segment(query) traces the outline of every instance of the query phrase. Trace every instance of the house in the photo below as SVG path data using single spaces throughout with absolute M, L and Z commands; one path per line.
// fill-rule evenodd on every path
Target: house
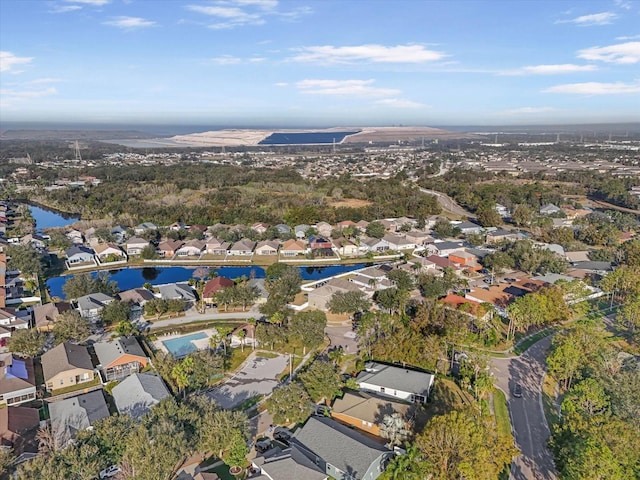
M 17 329 L 28 329 L 29 327 L 28 321 L 31 318 L 27 317 L 27 321 L 26 321 L 16 316 L 15 310 L 8 308 L 2 308 L 0 311 L 0 338 L 7 338 L 11 336 L 11 332 Z
M 265 223 L 259 222 L 253 224 L 250 228 L 259 234 L 263 234 L 268 230 L 269 226 L 270 225 Z
M 401 250 L 412 250 L 416 248 L 416 244 L 405 238 L 397 235 L 391 234 L 387 234 L 381 239 L 388 244 L 390 249 L 398 251 Z
M 367 246 L 368 251 L 374 253 L 379 252 L 383 252 L 391 248 L 390 244 L 384 239 L 371 238 L 367 238 L 361 242 Z
M 27 234 L 20 239 L 20 243 L 24 245 L 29 245 L 36 249 L 42 249 L 46 248 L 46 242 L 44 237 L 38 234 Z
M 243 239 L 234 243 L 230 248 L 228 252 L 229 255 L 240 256 L 248 256 L 252 255 L 254 249 L 257 243 L 247 239 Z
M 69 230 L 65 235 L 74 245 L 82 244 L 84 241 L 83 237 L 82 232 L 79 231 L 74 229 Z
M 135 305 L 142 307 L 149 301 L 155 299 L 155 297 L 152 292 L 144 288 L 136 288 L 117 293 L 120 300 Z
M 114 298 L 103 293 L 95 293 L 86 295 L 77 299 L 77 308 L 81 316 L 91 320 L 97 319 L 102 309 L 107 305 L 115 300 Z
M 75 245 L 70 248 L 66 250 L 65 254 L 69 265 L 74 265 L 84 263 L 88 263 L 93 262 L 94 250 L 88 247 L 81 245 Z
M 482 266 L 478 262 L 477 257 L 471 253 L 467 252 L 463 250 L 457 250 L 449 254 L 448 259 L 453 262 L 457 263 L 463 267 L 468 270 L 474 271 L 478 271 L 482 269 Z
M 483 230 L 483 227 L 477 224 L 467 221 L 462 222 L 452 222 L 453 225 L 460 229 L 461 233 L 465 235 L 474 234 L 481 234 Z
M 375 362 L 370 362 L 365 365 L 365 370 L 359 373 L 356 379 L 360 390 L 375 393 L 384 396 L 388 396 L 414 403 L 424 403 L 427 401 L 429 394 L 434 382 L 434 376 L 428 373 L 411 370 L 407 368 L 396 367 L 382 364 Z
M 590 261 L 589 256 L 589 251 L 584 250 L 586 251 L 582 251 L 566 252 L 565 254 L 566 260 L 570 263 L 582 262 L 586 262 Z
M 357 244 L 350 240 L 343 237 L 333 240 L 333 245 L 336 250 L 340 256 L 357 256 L 360 254 L 360 250 Z
M 144 239 L 137 237 L 133 237 L 126 241 L 125 246 L 126 251 L 127 255 L 140 255 L 145 248 L 151 243 Z
M 316 230 L 318 231 L 319 235 L 326 237 L 330 237 L 333 229 L 332 225 L 326 222 L 322 221 L 315 225 Z
M 398 226 L 393 219 L 380 219 L 382 220 L 377 220 L 375 221 L 383 225 L 386 231 L 391 232 L 396 232 L 398 228 Z
M 435 274 L 437 269 L 435 263 L 431 261 L 426 258 L 420 257 L 416 257 L 408 261 L 408 264 L 411 265 L 412 270 L 416 271 L 418 273 L 430 273 Z
M 430 250 L 434 251 L 435 254 L 442 257 L 448 257 L 452 253 L 459 250 L 463 249 L 463 244 L 459 242 L 443 241 L 441 242 L 436 242 L 430 245 Z
M 207 282 L 204 287 L 203 291 L 202 296 L 203 301 L 207 304 L 211 304 L 215 303 L 215 296 L 217 292 L 225 288 L 230 288 L 234 286 L 234 281 L 224 277 L 215 277 Z
M 359 220 L 361 221 L 356 222 L 355 226 L 360 232 L 364 233 L 369 224 L 370 223 L 364 220 Z
M 549 203 L 545 205 L 541 207 L 540 206 L 539 213 L 542 215 L 552 215 L 557 214 L 561 212 L 561 209 L 557 206 L 550 203 Z
M 266 255 L 278 255 L 278 250 L 280 245 L 279 242 L 273 241 L 262 241 L 258 242 L 255 248 L 254 253 L 261 256 Z
M 502 218 L 506 218 L 510 217 L 511 213 L 509 209 L 505 206 L 501 204 L 497 203 L 494 208 L 494 209 Z
M 112 395 L 117 409 L 120 414 L 127 415 L 137 419 L 150 411 L 151 407 L 157 404 L 164 398 L 171 396 L 161 377 L 150 373 L 134 373 L 115 386 L 112 390 Z
M 206 245 L 204 241 L 198 240 L 193 239 L 186 242 L 179 248 L 176 251 L 176 257 L 185 257 L 189 256 L 194 257 L 200 257 L 204 250 Z
M 278 234 L 284 236 L 291 235 L 291 229 L 288 225 L 284 224 L 278 224 L 274 226 L 274 227 Z
M 30 457 L 34 457 L 38 452 L 38 444 L 36 437 L 40 424 L 38 409 L 18 406 L 10 406 L 8 407 L 0 408 L 0 437 L 1 447 L 13 448 L 13 454 L 17 457 L 22 457 L 25 453 Z
M 266 289 L 265 284 L 265 278 L 250 278 L 248 282 L 247 281 L 248 286 L 252 287 L 257 289 L 259 297 L 256 299 L 256 303 L 263 304 L 267 301 L 269 295 Z
M 93 345 L 99 363 L 97 367 L 103 375 L 105 382 L 116 381 L 138 372 L 148 365 L 149 361 L 142 348 L 134 336 L 124 336 L 115 339 L 109 342 L 98 342 Z
M 284 242 L 280 249 L 281 255 L 285 257 L 294 257 L 298 255 L 302 255 L 306 253 L 307 249 L 305 245 L 300 241 L 291 239 Z
M 113 258 L 116 260 L 126 260 L 126 253 L 117 245 L 113 243 L 108 243 L 102 244 L 98 243 L 94 248 L 95 253 L 99 260 L 102 262 L 109 258 Z
M 172 257 L 176 254 L 177 250 L 183 246 L 184 242 L 177 240 L 166 240 L 159 243 L 157 250 L 158 254 L 164 257 Z
M 503 229 L 498 229 L 487 233 L 486 238 L 486 243 L 492 244 L 499 243 L 505 241 L 516 241 L 524 238 L 522 234 L 515 231 L 511 231 Z
M 53 402 L 48 404 L 50 416 L 51 428 L 55 436 L 65 444 L 74 440 L 78 432 L 89 429 L 96 421 L 106 418 L 110 416 L 109 410 L 102 390 L 96 390 L 91 392 Z
M 364 435 L 330 418 L 313 416 L 307 420 L 306 424 L 295 433 L 291 440 L 292 451 L 296 450 L 303 455 L 320 469 L 326 475 L 337 480 L 364 480 L 375 479 L 381 475 L 394 453 L 386 447 Z
M 72 310 L 73 308 L 71 304 L 67 302 L 54 302 L 36 306 L 33 310 L 32 315 L 35 328 L 39 331 L 46 331 L 51 330 L 58 316 L 66 311 Z
M 347 390 L 341 398 L 336 398 L 331 408 L 331 417 L 341 422 L 373 435 L 380 437 L 380 426 L 384 417 L 395 413 L 399 414 L 408 421 L 413 415 L 414 406 L 406 403 L 397 402 L 393 401 L 388 398 L 382 398 L 363 392 L 352 392 Z
M 160 297 L 167 300 L 172 299 L 184 300 L 186 302 L 192 302 L 196 300 L 195 294 L 191 286 L 187 283 L 173 283 L 158 286 Z
M 171 230 L 174 231 L 187 230 L 189 227 L 187 225 L 180 221 L 178 221 L 173 223 L 169 226 L 170 231 Z
M 6 405 L 11 406 L 16 405 L 36 399 L 36 383 L 32 358 L 19 358 L 9 354 L 0 361 L 0 405 Z
M 295 237 L 302 240 L 302 239 L 306 238 L 306 233 L 311 227 L 311 226 L 304 224 L 300 224 L 302 225 L 296 225 L 294 228 Z
M 338 278 L 334 278 L 324 285 L 308 292 L 308 306 L 310 309 L 327 310 L 327 304 L 335 293 L 344 293 L 350 291 L 360 291 L 359 287 L 353 283 L 343 279 Z
M 121 225 L 117 225 L 111 229 L 110 232 L 114 237 L 117 243 L 122 243 L 126 237 L 127 233 L 127 228 Z
M 230 341 L 230 347 L 236 348 L 242 345 L 247 346 L 258 347 L 258 341 L 255 336 L 255 325 L 247 323 L 240 326 L 233 330 L 229 337 Z
M 134 232 L 136 235 L 140 235 L 144 233 L 145 231 L 150 230 L 158 230 L 158 226 L 153 223 L 149 222 L 144 222 L 135 227 L 134 228 Z
M 229 242 L 224 242 L 221 240 L 216 238 L 212 238 L 207 241 L 205 246 L 205 250 L 207 254 L 216 255 L 226 255 L 231 245 Z
M 332 243 L 327 239 L 321 236 L 311 235 L 309 238 L 309 243 L 308 245 L 311 250 L 326 249 L 332 249 Z
M 483 310 L 480 303 L 458 295 L 453 294 L 449 294 L 439 301 L 442 303 L 452 309 L 462 312 L 475 319 L 479 313 L 483 321 L 490 316 L 490 312 Z
M 65 342 L 43 354 L 41 358 L 43 372 L 46 388 L 50 392 L 54 390 L 90 382 L 94 380 L 95 374 L 92 362 L 86 347 L 73 344 L 69 342 Z
M 433 241 L 433 237 L 426 232 L 421 232 L 416 230 L 412 230 L 405 233 L 404 236 L 406 240 L 418 246 L 420 246 Z

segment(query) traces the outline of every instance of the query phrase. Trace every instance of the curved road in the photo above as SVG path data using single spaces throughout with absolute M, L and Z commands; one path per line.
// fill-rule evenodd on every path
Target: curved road
M 436 196 L 441 206 L 444 210 L 456 215 L 463 217 L 475 217 L 471 212 L 467 211 L 458 204 L 450 197 L 444 193 L 432 190 L 422 188 L 418 188 L 421 192 L 426 194 Z
M 542 397 L 541 386 L 546 369 L 546 354 L 551 342 L 551 335 L 532 345 L 522 356 L 510 358 L 491 358 L 492 372 L 496 380 L 496 385 L 506 394 L 516 446 L 520 449 L 521 455 L 513 460 L 510 480 L 557 480 L 557 475 L 552 454 L 547 447 L 548 438 L 550 434 L 542 406 Z M 515 383 L 520 383 L 522 390 L 522 398 L 514 398 L 512 393 Z

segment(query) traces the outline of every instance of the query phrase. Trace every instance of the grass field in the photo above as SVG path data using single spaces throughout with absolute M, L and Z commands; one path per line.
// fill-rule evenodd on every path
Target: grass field
M 504 436 L 512 436 L 511 426 L 507 403 L 505 395 L 501 390 L 495 390 L 493 394 L 494 410 L 498 435 Z

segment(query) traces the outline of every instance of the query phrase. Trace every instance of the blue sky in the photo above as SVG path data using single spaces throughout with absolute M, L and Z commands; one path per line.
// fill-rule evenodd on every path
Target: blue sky
M 309 0 L 0 0 L 0 121 L 45 121 L 113 123 L 308 126 L 388 125 L 488 125 L 640 121 L 640 2 L 635 0 L 602 1 L 520 0 Z

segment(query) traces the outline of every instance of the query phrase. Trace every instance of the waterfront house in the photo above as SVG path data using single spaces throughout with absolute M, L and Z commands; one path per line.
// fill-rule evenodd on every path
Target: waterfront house
M 254 252 L 257 255 L 277 255 L 280 244 L 276 241 L 261 241 L 256 245 Z
M 195 240 L 190 240 L 184 243 L 176 252 L 176 257 L 198 257 L 204 252 L 206 243 L 203 241 L 193 239 Z
M 41 358 L 43 372 L 46 388 L 50 392 L 54 390 L 90 382 L 94 380 L 95 374 L 93 365 L 86 347 L 65 342 L 43 354 Z
M 210 238 L 206 243 L 205 248 L 207 254 L 216 255 L 226 255 L 231 245 L 229 242 L 223 242 L 222 240 L 215 238 Z
M 93 249 L 86 247 L 82 245 L 75 245 L 65 251 L 67 259 L 68 265 L 74 265 L 93 262 L 93 257 L 95 253 Z
M 216 293 L 225 288 L 230 288 L 234 286 L 234 281 L 224 277 L 215 277 L 207 282 L 204 287 L 202 295 L 202 298 L 205 303 L 209 305 L 215 303 L 215 298 Z
M 293 257 L 307 253 L 307 247 L 300 241 L 291 239 L 284 242 L 280 249 L 281 255 L 285 257 Z
M 99 260 L 103 262 L 109 258 L 114 258 L 116 261 L 121 260 L 126 260 L 126 255 L 124 251 L 117 245 L 113 243 L 99 243 L 94 247 L 95 253 Z
M 169 239 L 159 243 L 157 250 L 158 254 L 163 257 L 168 258 L 173 257 L 178 249 L 180 249 L 183 245 L 185 243 L 179 240 L 173 240 Z
M 321 236 L 311 235 L 309 239 L 308 247 L 312 250 L 323 249 L 332 249 L 332 243 L 327 239 Z
M 150 244 L 150 242 L 142 238 L 137 237 L 133 237 L 126 241 L 125 246 L 126 251 L 127 255 L 140 255 L 144 249 Z
M 47 331 L 52 329 L 55 322 L 59 315 L 66 311 L 72 310 L 73 308 L 71 304 L 67 302 L 53 302 L 34 307 L 32 315 L 35 328 L 39 331 Z
M 243 239 L 234 243 L 229 249 L 228 254 L 231 255 L 236 255 L 245 256 L 252 255 L 254 249 L 257 243 L 247 239 Z
M 158 286 L 160 297 L 168 300 L 172 299 L 183 300 L 186 302 L 192 302 L 196 300 L 196 297 L 192 287 L 187 283 L 172 283 Z
M 116 381 L 138 372 L 147 366 L 149 361 L 135 336 L 123 336 L 108 342 L 98 342 L 94 344 L 94 349 L 99 362 L 97 367 L 102 374 L 105 382 Z
M 90 320 L 96 320 L 104 307 L 115 300 L 113 297 L 99 292 L 79 297 L 76 302 L 77 304 L 77 308 L 81 316 Z

